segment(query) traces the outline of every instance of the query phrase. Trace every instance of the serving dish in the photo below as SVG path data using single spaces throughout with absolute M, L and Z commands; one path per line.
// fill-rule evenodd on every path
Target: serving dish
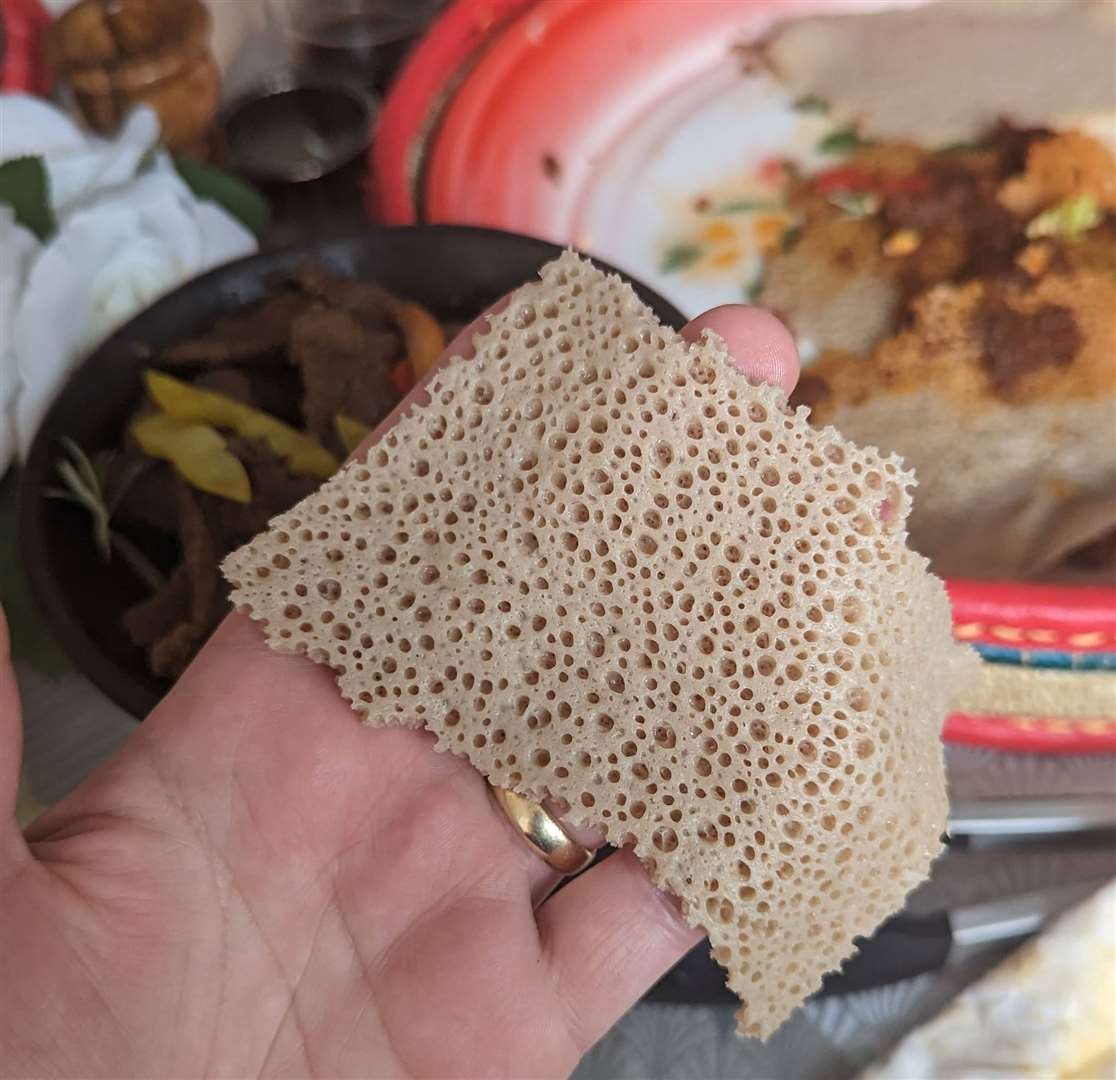
M 336 275 L 380 282 L 398 296 L 417 301 L 444 320 L 468 320 L 533 275 L 561 250 L 544 241 L 493 230 L 450 226 L 370 228 L 356 234 L 249 257 L 198 278 L 162 299 L 111 336 L 72 376 L 42 423 L 20 480 L 20 548 L 32 590 L 47 623 L 77 667 L 110 698 L 141 719 L 165 693 L 170 683 L 149 674 L 142 652 L 129 641 L 121 624 L 122 613 L 145 595 L 141 582 L 117 559 L 105 565 L 90 540 L 88 516 L 76 506 L 43 497 L 56 484 L 61 438 L 70 438 L 90 455 L 114 445 L 143 393 L 142 373 L 158 349 L 206 330 L 220 317 L 261 300 L 273 284 L 310 260 Z M 644 286 L 632 284 L 666 324 L 682 325 L 678 311 Z

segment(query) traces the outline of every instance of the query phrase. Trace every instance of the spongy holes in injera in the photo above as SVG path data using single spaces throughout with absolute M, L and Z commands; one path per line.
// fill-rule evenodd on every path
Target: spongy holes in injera
M 235 602 L 264 624 L 270 643 L 333 666 L 345 697 L 372 723 L 423 724 L 500 786 L 566 800 L 575 819 L 603 828 L 612 844 L 632 844 L 658 883 L 682 898 L 688 919 L 703 926 L 743 1003 L 740 1027 L 752 1035 L 769 1033 L 907 893 L 938 849 L 946 809 L 938 735 L 957 653 L 943 587 L 904 544 L 908 478 L 895 461 L 810 428 L 775 389 L 751 385 L 732 369 L 719 340 L 691 347 L 655 320 L 626 286 L 568 253 L 516 294 L 477 343 L 475 359 L 451 362 L 429 384 L 430 404 L 414 408 L 369 452 L 226 562 Z

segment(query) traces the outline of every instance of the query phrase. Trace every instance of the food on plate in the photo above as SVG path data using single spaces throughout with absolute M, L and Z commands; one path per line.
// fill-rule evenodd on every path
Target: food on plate
M 792 400 L 811 406 L 814 423 L 833 424 L 849 438 L 900 454 L 918 477 L 921 495 L 910 521 L 912 543 L 941 574 L 980 578 L 1033 578 L 1080 583 L 1116 580 L 1116 375 L 1116 163 L 1108 146 L 1080 132 L 1017 129 L 1001 121 L 972 143 L 933 150 L 907 142 L 854 140 L 840 162 L 810 173 L 786 162 L 771 177 L 785 223 L 783 239 L 769 254 L 751 296 L 787 321 L 811 361 Z
M 369 724 L 426 726 L 443 749 L 464 755 L 496 785 L 564 803 L 573 822 L 599 827 L 613 844 L 633 846 L 656 883 L 681 898 L 686 919 L 704 929 L 741 1002 L 739 1029 L 767 1036 L 907 894 L 938 852 L 947 813 L 939 732 L 950 697 L 968 678 L 973 657 L 953 640 L 945 588 L 905 544 L 910 477 L 896 457 L 858 448 L 831 429 L 819 432 L 772 387 L 753 385 L 735 372 L 719 338 L 691 346 L 659 322 L 626 285 L 568 252 L 519 290 L 474 340 L 475 359 L 457 358 L 432 376 L 426 404 L 416 404 L 364 454 L 223 562 L 235 605 L 258 620 L 272 646 L 331 666 L 342 692 Z
M 335 427 L 338 437 L 345 449 L 347 454 L 354 452 L 359 446 L 371 433 L 372 429 L 368 426 L 340 412 L 335 418 Z
M 793 183 L 788 200 L 801 216 L 801 236 L 792 249 L 771 259 L 760 301 L 778 312 L 822 353 L 804 376 L 794 400 L 811 405 L 815 422 L 833 424 L 851 438 L 900 453 L 917 474 L 921 495 L 910 522 L 912 542 L 941 573 L 954 576 L 1106 580 L 1116 575 L 1116 560 L 1096 557 L 1116 525 L 1114 514 L 1099 512 L 1116 485 L 1116 165 L 1107 147 L 1078 133 L 1024 132 L 1000 125 L 977 146 L 936 154 L 901 144 L 882 144 L 857 151 L 842 166 Z M 872 197 L 868 212 L 848 213 L 851 196 Z
M 130 433 L 145 456 L 167 460 L 189 484 L 201 491 L 242 503 L 251 501 L 251 485 L 247 472 L 239 458 L 229 450 L 226 441 L 216 428 L 208 424 L 188 423 L 161 412 L 151 412 L 137 418 L 130 427 Z
M 900 453 L 919 481 L 920 497 L 911 519 L 912 544 L 944 575 L 978 578 L 1018 578 L 1083 583 L 1116 581 L 1116 162 L 1116 6 L 1106 0 L 971 0 L 787 20 L 747 48 L 749 79 L 784 106 L 787 139 L 723 180 L 707 182 L 663 243 L 664 252 L 688 252 L 687 261 L 669 267 L 692 292 L 703 282 L 743 281 L 745 298 L 778 313 L 795 333 L 807 369 L 794 401 L 812 406 L 814 423 L 833 423 L 850 439 Z
M 282 460 L 293 474 L 324 478 L 334 473 L 341 462 L 330 451 L 292 426 L 231 396 L 184 382 L 158 371 L 150 370 L 145 374 L 145 384 L 150 400 L 162 411 L 157 415 L 189 425 L 201 423 L 230 430 L 243 437 L 261 442 Z M 352 357 L 352 365 L 360 365 L 362 357 Z M 310 395 L 308 391 L 306 409 L 308 415 Z
M 1088 560 L 1089 550 L 1116 525 L 1111 503 L 1116 481 L 1116 277 L 1087 270 L 1029 278 L 977 279 L 962 285 L 942 284 L 923 293 L 911 304 L 908 325 L 864 356 L 830 350 L 805 373 L 793 400 L 811 405 L 814 423 L 832 424 L 850 437 L 900 454 L 915 469 L 920 492 L 909 522 L 912 546 L 931 557 L 936 570 L 945 575 L 1024 578 L 1055 575 L 1102 578 L 1116 573 L 1116 558 Z
M 282 289 L 245 311 L 239 311 L 220 318 L 210 332 L 171 346 L 161 352 L 160 361 L 165 365 L 282 364 L 287 363 L 286 348 L 293 322 L 308 309 L 305 295 L 292 289 Z
M 1116 9 L 1109 0 L 967 0 L 963 3 L 906 4 L 877 12 L 820 16 L 786 21 L 763 46 L 765 59 L 797 98 L 812 97 L 826 102 L 838 116 L 857 121 L 864 136 L 941 145 L 971 140 L 1004 116 L 1023 127 L 1062 126 L 1110 135 L 1116 111 L 1116 81 L 1111 78 L 1116 57 Z
M 453 331 L 416 303 L 395 296 L 378 284 L 340 278 L 314 264 L 305 264 L 253 306 L 221 318 L 207 332 L 159 351 L 145 375 L 143 403 L 122 430 L 119 446 L 90 460 L 72 443 L 59 470 L 65 486 L 53 492 L 90 510 L 101 556 L 121 558 L 150 589 L 150 595 L 124 614 L 124 629 L 133 643 L 144 650 L 152 674 L 176 678 L 229 608 L 217 569 L 220 558 L 265 528 L 269 520 L 311 492 L 397 403 L 437 348 Z
M 864 354 L 900 328 L 909 317 L 911 304 L 926 290 L 940 283 L 1006 279 L 1027 283 L 1089 270 L 1116 279 L 1116 164 L 1107 146 L 1079 134 L 1017 129 L 1000 124 L 971 146 L 933 151 L 902 142 L 862 146 L 833 167 L 806 175 L 791 174 L 784 186 L 785 200 L 798 230 L 793 242 L 769 259 L 758 301 L 783 315 L 811 354 L 829 348 Z

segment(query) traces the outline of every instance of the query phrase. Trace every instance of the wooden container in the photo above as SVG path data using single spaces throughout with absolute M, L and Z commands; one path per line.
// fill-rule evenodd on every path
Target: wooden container
M 205 157 L 208 135 L 219 105 L 220 77 L 210 46 L 211 16 L 201 0 L 81 0 L 52 26 L 48 39 L 48 59 L 73 95 L 78 110 L 92 129 L 106 134 L 115 130 L 130 109 L 141 102 L 152 106 L 161 119 L 163 143 L 171 150 Z

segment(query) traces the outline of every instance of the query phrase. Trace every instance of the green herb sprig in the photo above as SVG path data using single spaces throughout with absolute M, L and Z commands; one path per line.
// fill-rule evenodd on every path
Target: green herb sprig
M 817 95 L 809 94 L 796 99 L 793 103 L 793 108 L 797 111 L 803 113 L 828 114 L 830 107 L 828 101 Z
M 95 464 L 78 444 L 68 437 L 62 437 L 60 441 L 66 456 L 58 462 L 56 470 L 64 486 L 48 488 L 45 497 L 70 502 L 83 508 L 90 514 L 93 542 L 102 560 L 108 564 L 115 553 L 154 593 L 165 585 L 165 577 L 130 540 L 111 527 L 111 519 L 123 496 L 134 481 L 151 463 L 140 460 L 125 471 L 111 496 L 106 495 L 106 475 L 115 455 L 110 451 L 98 455 Z
M 660 263 L 660 271 L 666 273 L 673 272 L 684 269 L 698 260 L 702 254 L 702 248 L 692 244 L 680 243 L 672 246 L 665 252 Z
M 708 208 L 701 211 L 704 215 L 713 215 L 747 213 L 773 213 L 785 209 L 785 204 L 776 200 L 757 198 L 740 198 L 712 204 Z
M 864 139 L 855 128 L 850 126 L 829 133 L 819 140 L 817 147 L 818 152 L 828 154 L 848 153 L 876 145 L 873 140 Z

